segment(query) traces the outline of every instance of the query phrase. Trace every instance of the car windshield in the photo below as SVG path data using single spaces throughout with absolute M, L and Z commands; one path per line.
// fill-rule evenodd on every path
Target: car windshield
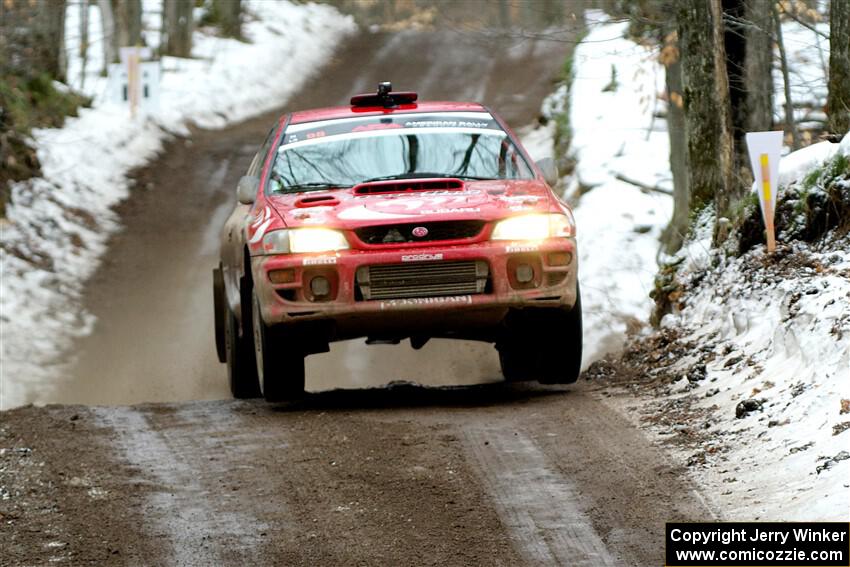
M 491 179 L 532 179 L 534 174 L 512 141 L 488 113 L 475 113 L 480 119 L 459 119 L 445 114 L 420 117 L 402 116 L 336 121 L 317 125 L 313 128 L 288 129 L 274 163 L 269 186 L 271 192 L 296 192 L 349 187 L 366 182 L 381 180 L 442 177 L 474 180 Z

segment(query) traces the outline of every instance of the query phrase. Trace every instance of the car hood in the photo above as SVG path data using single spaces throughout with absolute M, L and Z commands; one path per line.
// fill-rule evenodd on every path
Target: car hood
M 268 200 L 289 228 L 304 226 L 327 226 L 346 229 L 369 225 L 441 220 L 477 219 L 492 220 L 524 212 L 548 212 L 552 206 L 551 193 L 543 182 L 535 180 L 522 181 L 510 180 L 490 180 L 462 183 L 458 189 L 385 192 L 370 194 L 358 194 L 358 188 L 329 191 L 269 195 Z

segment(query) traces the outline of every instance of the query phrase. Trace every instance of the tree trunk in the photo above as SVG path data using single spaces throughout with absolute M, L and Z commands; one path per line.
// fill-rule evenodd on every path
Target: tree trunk
M 241 0 L 213 0 L 213 10 L 219 23 L 222 35 L 229 37 L 241 38 Z
M 715 209 L 718 221 L 715 226 L 714 239 L 716 244 L 722 243 L 727 236 L 728 224 L 732 206 L 740 196 L 739 182 L 736 173 L 736 137 L 734 133 L 734 118 L 731 111 L 740 109 L 732 106 L 731 91 L 735 91 L 735 103 L 742 107 L 744 98 L 741 86 L 736 84 L 733 89 L 730 85 L 728 73 L 730 62 L 725 47 L 728 34 L 724 21 L 722 0 L 712 0 L 711 9 L 714 45 L 713 46 L 715 66 L 715 92 L 720 123 L 720 165 L 722 181 L 715 191 Z M 735 54 L 730 64 L 736 75 L 743 70 L 743 49 L 733 40 Z M 743 133 L 741 139 L 743 145 Z
M 163 24 L 164 29 L 163 54 L 181 57 L 191 57 L 193 21 L 192 12 L 193 2 L 189 0 L 164 0 L 163 9 L 164 13 Z
M 678 5 L 678 30 L 683 79 L 683 97 L 687 138 L 688 184 L 690 191 L 692 209 L 700 208 L 713 202 L 715 194 L 723 185 L 720 162 L 722 124 L 720 110 L 716 97 L 715 45 L 712 14 L 707 0 L 682 0 Z
M 65 37 L 65 20 L 66 4 L 65 0 L 40 0 L 40 10 L 45 20 L 44 27 L 47 35 L 44 39 L 44 46 L 47 51 L 47 57 L 46 61 L 48 65 L 45 70 L 54 78 L 59 81 L 65 81 L 66 65 L 66 57 L 64 41 Z
M 829 120 L 829 128 L 831 132 L 838 134 L 844 134 L 850 131 L 850 0 L 831 0 L 830 5 L 830 52 L 827 109 Z
M 53 79 L 64 80 L 65 68 L 64 37 L 65 0 L 6 1 L 0 0 L 0 78 L 15 76 L 29 80 L 46 73 Z
M 736 163 L 748 155 L 745 145 L 745 135 L 747 130 L 749 109 L 748 107 L 746 78 L 747 30 L 752 27 L 744 24 L 747 13 L 744 0 L 722 0 L 722 13 L 718 14 L 717 23 L 722 34 L 725 57 L 725 69 L 728 79 L 728 91 L 730 111 L 729 115 L 734 144 L 734 152 L 736 159 Z
M 564 3 L 557 0 L 541 0 L 540 5 L 540 14 L 541 18 L 540 25 L 540 29 L 544 29 L 550 26 L 562 24 L 564 15 L 565 7 Z
M 665 81 L 668 101 L 667 116 L 667 124 L 670 147 L 670 165 L 673 178 L 674 194 L 674 206 L 672 218 L 661 237 L 666 254 L 672 254 L 679 250 L 687 233 L 690 209 L 690 195 L 688 183 L 687 150 L 687 139 L 685 131 L 685 118 L 682 101 L 682 69 L 681 62 L 678 57 L 666 65 Z
M 115 23 L 111 0 L 98 0 L 98 5 L 100 10 L 103 33 L 103 65 L 102 74 L 106 76 L 109 64 L 118 61 L 118 53 L 115 49 Z
M 498 0 L 498 6 L 499 24 L 502 29 L 509 29 L 511 26 L 511 21 L 510 12 L 508 4 L 508 0 Z
M 789 71 L 784 43 L 782 35 L 781 20 L 778 9 L 773 6 L 774 27 L 776 34 L 776 39 L 780 55 L 780 62 L 783 79 L 785 104 L 784 102 L 785 126 L 785 132 L 791 134 L 792 142 L 792 149 L 796 151 L 800 146 L 799 134 L 796 125 L 791 97 Z
M 80 90 L 84 90 L 88 55 L 89 39 L 89 11 L 90 5 L 88 0 L 82 0 L 80 4 L 80 17 L 79 34 L 80 38 L 79 47 L 79 54 L 81 62 L 80 83 Z
M 772 71 L 773 53 L 771 31 L 773 26 L 772 13 L 772 0 L 747 0 L 747 19 L 751 24 L 746 31 L 746 57 L 745 80 L 747 113 L 746 130 L 751 131 L 770 131 L 773 126 L 773 85 Z
M 113 47 L 117 62 L 117 56 L 121 47 L 134 46 L 138 46 L 142 45 L 141 29 L 141 17 L 142 13 L 141 0 L 111 0 L 114 19 Z

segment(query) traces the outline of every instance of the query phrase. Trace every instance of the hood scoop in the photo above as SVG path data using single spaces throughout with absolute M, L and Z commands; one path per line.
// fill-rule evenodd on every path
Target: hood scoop
M 336 196 L 330 195 L 320 195 L 316 196 L 303 197 L 296 200 L 294 205 L 298 208 L 303 208 L 321 206 L 337 206 L 340 202 Z
M 405 193 L 429 191 L 463 190 L 464 186 L 463 182 L 459 179 L 451 178 L 439 178 L 437 179 L 406 179 L 372 182 L 364 183 L 357 185 L 353 188 L 353 194 L 358 195 L 384 194 L 397 193 Z

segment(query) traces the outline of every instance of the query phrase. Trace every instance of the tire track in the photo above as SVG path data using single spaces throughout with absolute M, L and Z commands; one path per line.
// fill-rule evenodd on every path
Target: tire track
M 210 406 L 188 406 L 171 415 L 158 410 L 169 426 L 164 428 L 160 418 L 155 427 L 152 422 L 153 414 L 132 407 L 112 408 L 93 408 L 97 418 L 116 432 L 115 446 L 130 465 L 137 468 L 145 478 L 149 492 L 143 507 L 143 517 L 147 519 L 146 531 L 154 538 L 164 540 L 167 547 L 162 553 L 171 565 L 198 565 L 250 564 L 258 559 L 267 525 L 256 518 L 257 509 L 241 506 L 236 489 L 223 483 L 225 472 L 238 468 L 257 440 L 255 435 L 251 441 L 247 435 L 234 435 L 221 424 L 232 424 L 236 415 L 222 404 L 210 417 Z M 227 453 L 227 459 L 215 459 L 223 453 Z M 279 510 L 284 503 L 277 501 L 275 505 Z
M 549 465 L 545 456 L 530 438 L 506 424 L 504 427 L 468 428 L 464 430 L 464 438 L 469 452 L 478 463 L 478 469 L 496 504 L 504 523 L 511 533 L 516 546 L 532 564 L 562 565 L 596 567 L 616 564 L 580 507 L 578 492 L 575 486 Z

